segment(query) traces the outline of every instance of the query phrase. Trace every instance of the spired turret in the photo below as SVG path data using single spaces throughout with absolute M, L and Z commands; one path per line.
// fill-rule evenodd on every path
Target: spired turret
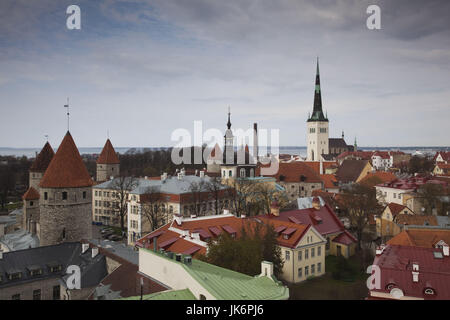
M 103 149 L 97 161 L 97 167 L 96 182 L 102 182 L 110 179 L 110 177 L 115 177 L 119 176 L 120 172 L 120 163 L 119 159 L 111 142 L 108 138 Z
M 79 241 L 83 239 L 90 239 L 92 235 L 92 216 L 91 212 L 92 196 L 92 188 L 93 182 L 84 164 L 73 139 L 69 131 L 68 131 L 65 136 L 49 165 L 39 185 L 40 226 L 38 235 L 42 246 L 47 245 L 51 245 L 67 241 Z
M 54 155 L 55 154 L 48 141 L 40 152 L 36 157 L 29 170 L 29 187 L 33 187 L 35 190 L 39 190 L 39 184 Z

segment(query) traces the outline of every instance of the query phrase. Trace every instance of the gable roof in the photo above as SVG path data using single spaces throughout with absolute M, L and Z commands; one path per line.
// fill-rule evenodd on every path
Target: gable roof
M 309 167 L 317 174 L 320 175 L 320 162 L 318 161 L 303 161 L 302 163 L 306 164 Z M 337 163 L 334 161 L 322 161 L 323 171 L 325 174 L 326 169 L 330 168 L 337 167 Z
M 403 231 L 395 236 L 386 243 L 393 245 L 412 246 L 430 248 L 434 248 L 437 243 L 442 240 L 450 246 L 450 230 L 423 229 L 409 229 Z
M 376 172 L 371 172 L 366 175 L 362 180 L 361 178 L 360 184 L 365 184 L 371 186 L 375 186 L 376 184 L 385 183 L 389 183 L 397 179 L 397 178 L 394 174 L 390 172 L 380 171 L 374 171 Z
M 347 145 L 344 139 L 342 138 L 329 138 L 329 148 L 347 148 Z
M 47 142 L 42 149 L 32 164 L 30 168 L 31 173 L 32 172 L 45 172 L 45 171 L 48 167 L 55 153 L 49 143 L 50 142 Z
M 410 209 L 407 206 L 398 204 L 393 202 L 390 203 L 386 206 L 389 207 L 389 208 L 391 212 L 394 217 L 405 209 Z
M 92 186 L 93 182 L 85 166 L 73 139 L 69 131 L 68 131 L 65 136 L 52 160 L 49 165 L 41 181 L 39 186 L 43 188 L 61 188 L 68 187 L 66 188 L 85 187 Z
M 369 162 L 368 160 L 361 160 L 347 159 L 343 161 L 343 162 L 336 172 L 336 176 L 338 180 L 338 181 L 346 183 L 351 182 L 355 182 L 361 174 L 362 171 Z
M 98 164 L 119 164 L 120 162 L 118 157 L 112 144 L 108 138 L 101 153 L 99 157 L 96 162 Z
M 29 187 L 29 188 L 22 197 L 23 200 L 38 200 L 40 197 L 40 195 L 38 191 L 32 187 Z
M 324 175 L 320 175 L 320 177 L 322 180 L 324 184 L 324 188 L 330 188 L 328 189 L 338 188 L 338 182 L 335 175 L 333 174 L 322 174 Z

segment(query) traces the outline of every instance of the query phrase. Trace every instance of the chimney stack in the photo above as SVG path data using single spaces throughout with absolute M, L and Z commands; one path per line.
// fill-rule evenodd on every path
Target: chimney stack
M 82 246 L 82 254 L 86 252 L 89 248 L 89 244 L 87 243 L 83 243 Z
M 205 171 L 201 170 L 199 174 L 200 178 L 204 178 L 205 174 Z
M 98 255 L 98 251 L 99 251 L 98 247 L 93 247 L 92 250 L 92 258 L 94 258 Z
M 257 123 L 254 123 L 254 129 L 253 146 L 253 155 L 256 162 L 257 162 L 258 158 L 258 136 L 257 127 Z
M 443 255 L 447 257 L 449 257 L 449 245 L 445 244 L 444 244 L 442 248 L 443 250 Z

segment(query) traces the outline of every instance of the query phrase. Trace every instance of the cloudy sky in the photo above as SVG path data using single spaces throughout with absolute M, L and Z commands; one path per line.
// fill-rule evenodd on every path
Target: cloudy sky
M 147 0 L 68 1 L 64 0 L 1 0 L 0 8 L 0 147 L 41 147 L 47 134 L 54 148 L 59 144 L 66 130 L 65 102 L 69 96 L 71 107 L 71 131 L 79 147 L 103 146 L 108 132 L 114 146 L 171 146 L 171 133 L 179 127 L 193 131 L 194 120 L 203 120 L 203 129 L 212 128 L 225 129 L 227 109 L 231 107 L 233 128 L 249 128 L 257 121 L 260 129 L 280 129 L 280 145 L 306 145 L 306 117 L 312 112 L 316 55 L 320 58 L 323 109 L 328 113 L 331 137 L 339 137 L 344 129 L 347 142 L 352 144 L 356 135 L 360 146 L 449 146 L 450 85 L 450 1 L 380 0 L 303 1 L 299 0 Z M 367 6 L 376 3 L 381 7 L 381 31 L 366 28 Z M 72 3 L 81 7 L 81 30 L 68 30 L 66 9 Z

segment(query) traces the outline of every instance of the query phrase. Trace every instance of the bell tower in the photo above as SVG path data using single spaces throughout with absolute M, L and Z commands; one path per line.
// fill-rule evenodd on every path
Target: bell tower
M 321 90 L 320 85 L 319 62 L 318 57 L 317 59 L 315 87 L 314 100 L 313 112 L 307 121 L 307 161 L 319 161 L 322 154 L 329 154 L 329 122 L 322 109 Z

